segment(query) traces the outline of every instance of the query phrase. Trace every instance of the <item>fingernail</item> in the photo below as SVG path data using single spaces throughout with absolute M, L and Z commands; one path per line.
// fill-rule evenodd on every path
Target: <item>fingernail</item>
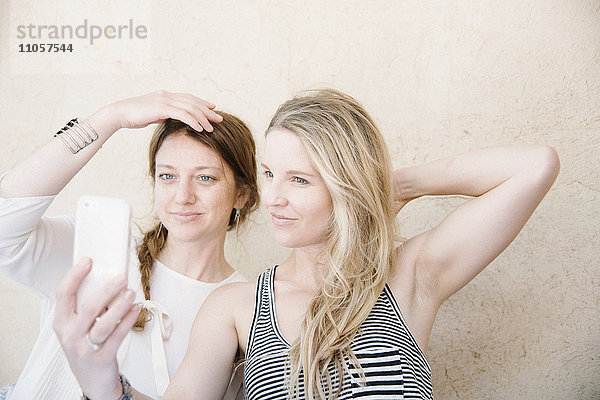
M 133 311 L 139 312 L 141 309 L 141 304 L 137 303 L 136 303 L 131 306 L 130 310 Z

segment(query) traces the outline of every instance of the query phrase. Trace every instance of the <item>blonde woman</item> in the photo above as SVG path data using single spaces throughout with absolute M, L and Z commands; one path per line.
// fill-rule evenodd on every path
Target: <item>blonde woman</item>
M 213 111 L 214 105 L 189 94 L 157 92 L 148 95 L 122 100 L 104 107 L 86 119 L 77 121 L 48 143 L 5 174 L 0 187 L 0 272 L 24 285 L 39 296 L 42 306 L 42 324 L 40 334 L 26 365 L 9 399 L 67 400 L 80 398 L 80 390 L 52 328 L 56 288 L 72 263 L 74 223 L 73 216 L 46 217 L 44 212 L 72 178 L 120 128 L 140 128 L 152 123 L 160 123 L 149 145 L 149 173 L 154 185 L 154 208 L 158 217 L 156 225 L 135 239 L 131 250 L 128 282 L 122 277 L 111 285 L 111 290 L 123 291 L 123 297 L 139 304 L 132 309 L 137 323 L 116 343 L 108 343 L 92 333 L 87 336 L 87 348 L 121 347 L 119 357 L 108 361 L 124 371 L 139 390 L 151 397 L 161 396 L 185 354 L 193 321 L 199 307 L 211 291 L 227 283 L 246 280 L 227 263 L 224 253 L 224 243 L 227 231 L 238 227 L 257 206 L 258 195 L 254 140 L 247 126 L 234 115 Z M 111 328 L 109 312 L 107 318 L 101 315 L 93 322 L 96 332 Z M 84 260 L 85 269 L 89 271 L 94 261 Z M 82 148 L 75 154 L 71 151 L 77 145 Z M 89 134 L 87 144 L 79 139 Z M 87 332 L 90 326 L 78 326 Z
M 435 317 L 442 302 L 463 287 L 501 253 L 516 236 L 556 179 L 560 164 L 554 150 L 546 146 L 516 146 L 488 148 L 418 166 L 393 171 L 382 135 L 361 105 L 350 96 L 331 90 L 320 90 L 301 95 L 281 105 L 267 129 L 262 167 L 264 172 L 263 201 L 272 222 L 277 243 L 293 250 L 285 261 L 261 274 L 256 282 L 230 284 L 218 289 L 206 300 L 196 319 L 186 356 L 163 399 L 219 399 L 224 393 L 237 351 L 244 353 L 244 386 L 246 399 L 432 399 L 431 373 L 425 354 Z M 408 202 L 423 195 L 472 195 L 471 199 L 455 209 L 439 225 L 400 244 L 395 242 L 394 216 Z M 93 354 L 67 354 L 86 394 L 92 399 L 145 398 L 119 382 L 117 370 L 89 369 Z M 106 339 L 118 341 L 136 317 L 127 313 L 129 301 L 114 305 L 116 330 Z M 85 271 L 75 267 L 64 282 L 58 303 L 69 305 Z M 67 306 L 57 310 L 56 324 L 71 324 L 72 317 Z

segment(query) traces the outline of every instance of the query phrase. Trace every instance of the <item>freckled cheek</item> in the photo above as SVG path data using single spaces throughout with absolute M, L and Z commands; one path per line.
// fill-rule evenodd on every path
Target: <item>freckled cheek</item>
M 154 192 L 154 206 L 157 211 L 163 209 L 168 208 L 168 207 L 174 196 L 174 194 L 166 188 L 162 187 L 155 187 Z
M 164 199 L 155 196 L 154 201 L 154 212 L 160 221 L 161 222 L 166 225 L 169 218 L 169 216 L 167 212 L 168 208 L 168 204 L 165 203 Z
M 199 200 L 203 203 L 203 205 L 209 208 L 215 212 L 221 213 L 229 215 L 234 206 L 234 193 L 228 188 L 222 188 L 216 187 L 212 190 L 206 191 L 203 193 L 199 193 L 198 196 Z

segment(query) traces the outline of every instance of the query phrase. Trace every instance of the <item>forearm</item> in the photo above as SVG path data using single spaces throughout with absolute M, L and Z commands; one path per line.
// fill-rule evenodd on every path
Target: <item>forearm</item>
M 107 105 L 85 120 L 98 134 L 98 139 L 73 155 L 66 144 L 59 138 L 54 138 L 47 144 L 12 169 L 0 182 L 0 197 L 19 197 L 53 195 L 61 191 L 66 185 L 119 128 L 140 128 L 172 118 L 178 119 L 198 131 L 212 131 L 211 122 L 222 122 L 222 117 L 215 113 L 213 104 L 189 94 L 179 94 L 160 91 L 145 95 L 126 99 Z
M 456 195 L 479 196 L 493 189 L 512 177 L 522 174 L 536 175 L 542 178 L 546 175 L 554 176 L 558 163 L 556 155 L 553 149 L 547 146 L 533 145 L 505 146 L 480 149 L 416 166 L 401 169 L 394 171 L 394 187 L 396 196 L 408 201 L 415 198 L 428 195 Z
M 98 133 L 98 139 L 74 155 L 60 138 L 54 137 L 45 145 L 37 150 L 30 156 L 13 167 L 0 182 L 0 197 L 8 198 L 15 197 L 44 196 L 58 194 L 68 183 L 98 151 L 107 139 L 120 128 L 115 112 L 110 106 L 106 106 L 84 120 Z

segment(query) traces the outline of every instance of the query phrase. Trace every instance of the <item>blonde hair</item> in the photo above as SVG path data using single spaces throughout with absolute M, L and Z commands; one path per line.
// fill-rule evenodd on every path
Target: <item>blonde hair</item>
M 255 155 L 255 143 L 251 132 L 244 122 L 232 115 L 221 111 L 217 111 L 223 118 L 222 122 L 213 124 L 213 133 L 199 133 L 181 121 L 168 119 L 158 126 L 150 142 L 148 161 L 148 172 L 154 183 L 156 168 L 156 155 L 162 144 L 167 137 L 177 134 L 183 134 L 215 150 L 232 170 L 237 188 L 245 193 L 247 200 L 236 219 L 235 209 L 231 213 L 228 230 L 233 229 L 236 225 L 243 224 L 251 213 L 258 207 L 259 199 L 257 176 L 257 167 Z M 150 284 L 154 261 L 158 258 L 166 243 L 168 230 L 160 223 L 145 233 L 141 244 L 138 248 L 138 257 L 142 288 L 146 300 L 150 300 Z M 135 330 L 142 331 L 149 317 L 147 310 L 142 308 L 134 326 Z
M 391 164 L 388 151 L 383 138 L 372 119 L 361 105 L 352 97 L 331 89 L 305 92 L 280 106 L 271 121 L 268 129 L 283 128 L 295 134 L 303 143 L 312 161 L 323 178 L 332 198 L 333 210 L 324 240 L 323 284 L 310 305 L 302 323 L 300 336 L 291 346 L 289 356 L 289 399 L 299 395 L 299 374 L 304 373 L 306 399 L 327 399 L 327 393 L 336 398 L 341 387 L 347 360 L 360 367 L 349 346 L 373 307 L 389 276 L 392 263 L 395 229 L 391 190 Z M 333 393 L 332 380 L 327 368 L 333 363 L 340 379 L 337 395 Z

